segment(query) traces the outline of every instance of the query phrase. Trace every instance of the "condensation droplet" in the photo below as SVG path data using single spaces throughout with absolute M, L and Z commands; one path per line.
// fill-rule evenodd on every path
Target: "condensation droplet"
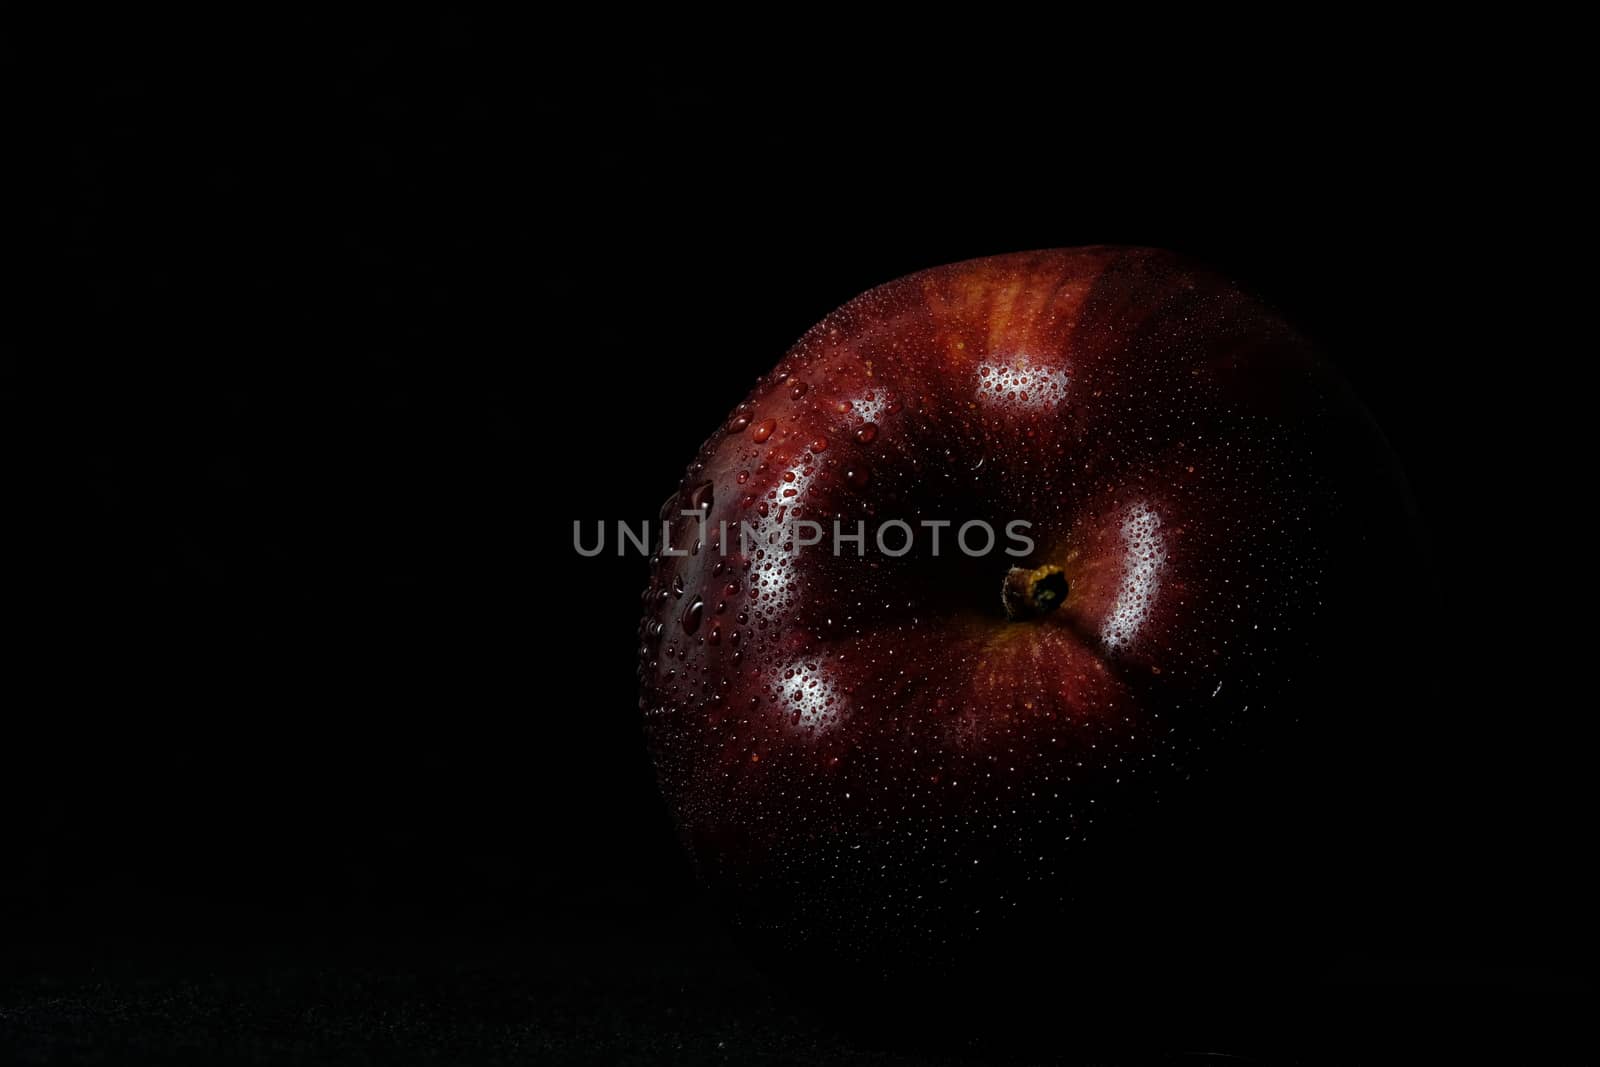
M 712 482 L 708 481 L 699 485 L 692 490 L 688 499 L 688 505 L 690 509 L 708 513 L 712 505 L 714 496 L 713 491 L 714 487 Z

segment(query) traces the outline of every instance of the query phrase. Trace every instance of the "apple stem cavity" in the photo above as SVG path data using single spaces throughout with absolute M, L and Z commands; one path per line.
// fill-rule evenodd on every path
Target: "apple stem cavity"
M 1017 621 L 1038 617 L 1055 610 L 1067 597 L 1068 585 L 1063 569 L 1054 565 L 1046 565 L 1035 569 L 1012 567 L 1006 575 L 1002 588 L 1002 597 L 1007 619 Z

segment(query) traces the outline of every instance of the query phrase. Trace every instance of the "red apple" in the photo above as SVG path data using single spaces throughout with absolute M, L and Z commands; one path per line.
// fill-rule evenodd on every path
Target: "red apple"
M 926 270 L 863 293 L 812 328 L 706 441 L 664 513 L 699 512 L 676 521 L 673 554 L 654 558 L 640 645 L 643 718 L 660 783 L 696 865 L 756 957 L 813 999 L 969 1011 L 1022 1003 L 1079 1026 L 1126 996 L 1220 987 L 1245 973 L 1269 984 L 1288 949 L 1331 920 L 1327 868 L 1347 861 L 1341 813 L 1359 811 L 1359 737 L 1380 713 L 1415 564 L 1394 467 L 1361 410 L 1295 331 L 1232 283 L 1161 250 L 1097 247 L 1005 255 Z M 977 520 L 996 530 L 994 550 L 970 557 L 955 544 L 959 527 Z M 898 518 L 916 535 L 906 555 L 878 550 L 874 531 Z M 834 519 L 849 533 L 865 522 L 866 550 L 831 544 Z M 823 544 L 794 546 L 802 519 L 824 525 Z M 1017 558 L 1007 524 L 1025 520 L 1032 550 Z M 735 532 L 743 520 L 757 535 L 744 552 Z M 897 552 L 905 529 L 884 534 Z

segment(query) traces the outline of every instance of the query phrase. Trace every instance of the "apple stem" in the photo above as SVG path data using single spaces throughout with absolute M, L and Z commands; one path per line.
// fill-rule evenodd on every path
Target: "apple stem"
M 1054 565 L 1047 565 L 1031 570 L 1013 566 L 1006 575 L 1002 588 L 1002 599 L 1008 619 L 1015 621 L 1040 616 L 1056 609 L 1064 600 L 1068 592 L 1068 585 L 1063 569 Z

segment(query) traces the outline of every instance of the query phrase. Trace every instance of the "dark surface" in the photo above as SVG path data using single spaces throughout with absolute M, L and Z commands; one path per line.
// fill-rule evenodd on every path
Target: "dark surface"
M 1371 761 L 1350 783 L 1393 814 L 1363 880 L 1374 917 L 1349 973 L 1387 1007 L 1318 994 L 1299 1050 L 1375 1056 L 1429 1046 L 1579 1049 L 1595 957 L 1589 750 L 1569 677 L 1587 662 L 1568 595 L 1580 479 L 1562 464 L 1589 454 L 1566 363 L 1580 347 L 1553 320 L 1563 263 L 1539 243 L 1562 232 L 1492 159 L 1540 174 L 1535 138 L 1499 88 L 1385 49 L 1363 54 L 1360 83 L 1297 58 L 1173 69 L 1169 89 L 1142 74 L 1025 83 L 1013 71 L 885 70 L 870 79 L 747 57 L 726 65 L 561 63 L 500 28 L 451 23 L 393 35 L 319 33 L 256 57 L 224 34 L 63 58 L 35 88 L 48 246 L 14 296 L 24 321 L 0 371 L 20 500 L 5 604 L 18 626 L 0 767 L 0 903 L 11 920 L 0 1005 L 0 1060 L 129 1062 L 825 1062 L 879 1055 L 793 1016 L 704 919 L 641 750 L 632 673 L 642 559 L 577 560 L 570 522 L 652 517 L 703 436 L 809 324 L 864 288 L 926 265 L 1017 249 L 1110 241 L 1172 246 L 1244 279 L 1322 344 L 1369 405 L 1408 472 L 1435 563 L 1433 615 L 1395 620 L 1374 589 L 1373 626 L 1408 627 L 1435 692 L 1427 707 L 1387 707 L 1375 678 Z
M 1241 1006 L 1251 1030 L 1228 1041 L 1176 1038 L 1158 1017 L 1132 1027 L 1117 1049 L 1077 1053 L 1068 1012 L 1059 1016 L 1059 1042 L 1014 1046 L 998 1035 L 985 1043 L 933 1045 L 877 1034 L 844 1034 L 806 1014 L 735 955 L 708 925 L 693 928 L 697 940 L 598 930 L 555 944 L 526 938 L 277 946 L 218 957 L 214 949 L 143 946 L 60 954 L 0 987 L 0 1058 L 11 1064 L 152 1062 L 269 1064 L 581 1063 L 874 1064 L 886 1067 L 1066 1063 L 1273 1063 L 1501 1061 L 1560 1062 L 1591 1043 L 1592 989 L 1543 972 L 1366 962 L 1338 970 L 1313 994 L 1293 1029 L 1278 1015 Z

